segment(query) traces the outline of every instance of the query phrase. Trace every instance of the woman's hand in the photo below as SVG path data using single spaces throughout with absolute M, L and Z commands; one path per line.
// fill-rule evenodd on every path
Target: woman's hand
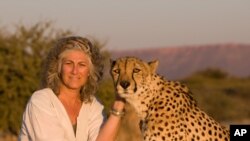
M 124 112 L 125 103 L 125 99 L 121 97 L 117 94 L 116 93 L 116 97 L 114 103 L 112 107 L 113 110 L 120 112 Z

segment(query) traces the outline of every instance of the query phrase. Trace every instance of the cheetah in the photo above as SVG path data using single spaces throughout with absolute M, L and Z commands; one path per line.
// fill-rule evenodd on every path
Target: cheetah
M 116 90 L 120 97 L 124 98 L 135 109 L 136 113 L 141 121 L 140 124 L 142 134 L 145 141 L 199 141 L 229 141 L 229 132 L 226 128 L 222 126 L 198 107 L 196 102 L 192 96 L 188 87 L 177 81 L 170 81 L 155 73 L 158 65 L 158 61 L 147 62 L 135 57 L 122 57 L 116 60 L 111 60 L 111 67 L 110 71 L 114 84 Z

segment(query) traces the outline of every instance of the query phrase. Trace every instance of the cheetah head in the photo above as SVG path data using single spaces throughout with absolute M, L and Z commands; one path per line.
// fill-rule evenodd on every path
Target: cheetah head
M 115 88 L 118 94 L 122 97 L 126 99 L 126 98 L 133 97 L 133 95 L 137 94 L 137 92 L 144 91 L 141 89 L 144 89 L 149 86 L 152 75 L 154 75 L 157 67 L 158 65 L 158 61 L 146 62 L 134 57 L 124 57 L 116 60 L 111 60 L 111 66 L 110 73 L 113 79 Z

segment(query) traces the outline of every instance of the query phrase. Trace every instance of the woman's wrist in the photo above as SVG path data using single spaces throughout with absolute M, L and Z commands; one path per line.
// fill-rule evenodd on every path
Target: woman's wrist
M 125 111 L 124 110 L 122 111 L 118 111 L 114 109 L 111 109 L 110 112 L 110 114 L 118 117 L 123 117 L 125 115 Z

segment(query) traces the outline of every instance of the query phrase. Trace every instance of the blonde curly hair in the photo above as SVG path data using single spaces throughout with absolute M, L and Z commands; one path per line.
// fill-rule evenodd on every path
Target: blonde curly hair
M 98 46 L 93 46 L 89 39 L 77 36 L 72 36 L 68 37 L 62 38 L 58 40 L 53 48 L 52 47 L 50 51 L 47 56 L 47 57 L 44 62 L 44 69 L 42 73 L 42 77 L 41 86 L 43 88 L 51 88 L 57 96 L 59 93 L 59 84 L 61 83 L 60 74 L 60 69 L 62 59 L 61 56 L 65 51 L 70 50 L 74 50 L 76 49 L 81 50 L 87 54 L 90 59 L 90 75 L 89 75 L 87 83 L 82 87 L 80 93 L 80 97 L 82 102 L 91 102 L 91 97 L 96 93 L 98 85 L 98 81 L 101 80 L 103 73 L 103 68 L 104 66 L 103 61 L 104 59 L 100 52 L 100 48 L 96 47 Z

